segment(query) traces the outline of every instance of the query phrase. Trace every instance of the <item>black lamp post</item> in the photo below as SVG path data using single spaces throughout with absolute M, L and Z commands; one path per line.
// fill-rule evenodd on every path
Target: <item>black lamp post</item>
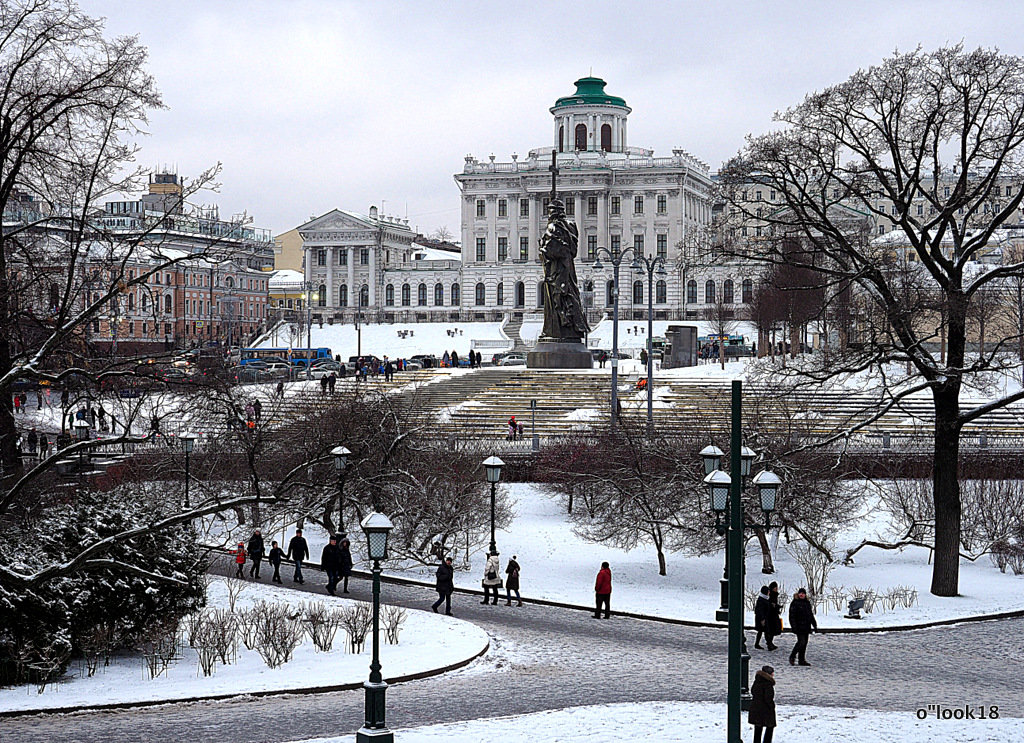
M 665 266 L 665 258 L 660 256 L 654 257 L 649 257 L 638 254 L 632 265 L 647 274 L 648 281 L 647 344 L 647 384 L 646 388 L 647 396 L 647 429 L 648 435 L 653 435 L 653 398 L 652 394 L 653 374 L 653 347 L 652 343 L 653 333 L 654 276 L 665 277 L 667 273 Z
M 734 380 L 732 386 L 732 416 L 730 454 L 730 470 L 741 475 L 733 478 L 718 468 L 721 461 L 721 451 L 709 446 L 700 452 L 707 472 L 704 481 L 708 488 L 711 508 L 716 513 L 716 527 L 727 538 L 728 605 L 735 609 L 727 612 L 728 624 L 727 743 L 742 743 L 740 728 L 742 710 L 749 708 L 749 656 L 747 652 L 743 625 L 742 592 L 744 578 L 743 531 L 745 527 L 770 528 L 770 512 L 775 508 L 777 492 L 782 482 L 777 476 L 767 471 L 759 473 L 753 480 L 758 489 L 760 507 L 766 518 L 763 525 L 745 524 L 742 500 L 743 485 L 756 454 L 741 444 L 741 381 Z
M 498 555 L 495 538 L 495 519 L 496 485 L 500 480 L 501 470 L 505 463 L 496 456 L 493 455 L 485 460 L 483 464 L 485 469 L 486 479 L 491 485 L 490 513 L 490 524 L 491 538 L 490 542 L 489 555 Z
M 344 519 L 344 482 L 347 469 L 348 458 L 351 453 L 345 446 L 339 445 L 330 451 L 334 458 L 338 482 L 339 532 L 345 532 Z
M 386 727 L 386 692 L 388 685 L 383 681 L 379 656 L 379 625 L 381 560 L 386 559 L 389 532 L 393 529 L 393 524 L 387 516 L 378 512 L 372 512 L 362 521 L 361 526 L 367 538 L 368 548 L 368 556 L 372 561 L 373 589 L 372 659 L 369 680 L 365 683 L 364 726 L 357 731 L 356 739 L 357 743 L 394 743 L 394 734 Z
M 185 433 L 178 436 L 182 443 L 185 456 L 185 473 L 184 504 L 186 509 L 191 508 L 189 492 L 190 485 L 190 456 L 195 447 L 196 435 L 189 433 Z
M 593 265 L 594 270 L 603 270 L 600 254 L 606 255 L 613 267 L 613 344 L 611 364 L 611 428 L 614 430 L 618 417 L 618 392 L 617 388 L 618 370 L 618 340 L 619 274 L 621 264 L 627 255 L 634 252 L 634 248 L 630 246 L 616 253 L 600 245 L 595 252 L 596 259 Z M 639 270 L 640 264 L 635 256 L 630 267 L 634 270 Z
M 73 425 L 76 442 L 83 443 L 90 441 L 90 427 L 88 422 L 84 419 L 79 419 Z M 79 463 L 80 469 L 85 469 L 86 457 L 86 450 L 84 445 L 79 454 Z

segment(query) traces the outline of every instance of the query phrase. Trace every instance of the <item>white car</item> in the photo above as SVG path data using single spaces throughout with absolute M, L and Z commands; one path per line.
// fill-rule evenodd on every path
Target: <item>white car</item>
M 499 363 L 500 366 L 526 366 L 526 355 L 520 352 L 512 352 L 503 357 Z

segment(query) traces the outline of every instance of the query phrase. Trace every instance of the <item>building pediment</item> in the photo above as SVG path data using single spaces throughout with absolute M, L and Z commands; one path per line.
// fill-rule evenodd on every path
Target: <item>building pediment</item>
M 335 209 L 302 225 L 298 229 L 300 235 L 305 243 L 329 243 L 350 242 L 363 243 L 372 238 L 377 229 L 374 223 L 351 213 Z

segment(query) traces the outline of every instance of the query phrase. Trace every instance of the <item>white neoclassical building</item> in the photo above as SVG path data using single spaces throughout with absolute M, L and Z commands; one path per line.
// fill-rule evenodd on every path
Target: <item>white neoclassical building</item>
M 633 246 L 648 256 L 664 256 L 669 274 L 653 285 L 655 318 L 696 317 L 698 302 L 692 295 L 691 311 L 686 313 L 687 285 L 696 286 L 693 267 L 684 259 L 687 235 L 711 221 L 711 180 L 708 166 L 682 149 L 674 149 L 671 156 L 655 157 L 652 150 L 628 145 L 628 118 L 631 111 L 622 98 L 605 93 L 606 82 L 593 76 L 576 80 L 576 93 L 558 99 L 550 110 L 553 117 L 553 145 L 530 150 L 525 159 L 512 155 L 512 162 L 496 162 L 492 154 L 485 162 L 467 155 L 463 171 L 454 177 L 461 191 L 463 308 L 505 309 L 515 312 L 536 312 L 540 306 L 542 270 L 538 254 L 539 239 L 545 229 L 551 184 L 551 155 L 556 152 L 558 196 L 565 203 L 567 216 L 576 222 L 580 237 L 577 271 L 584 302 L 593 320 L 613 302 L 613 269 L 606 258 L 601 269 L 594 268 L 599 246 L 614 252 Z M 632 273 L 627 259 L 620 268 L 620 309 L 635 317 L 645 316 L 648 305 L 648 276 Z

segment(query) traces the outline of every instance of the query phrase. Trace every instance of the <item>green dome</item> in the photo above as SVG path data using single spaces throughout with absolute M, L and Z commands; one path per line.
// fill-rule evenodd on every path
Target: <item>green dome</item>
M 619 97 L 608 95 L 604 90 L 606 83 L 603 79 L 595 77 L 584 77 L 575 81 L 576 91 L 574 95 L 561 97 L 555 102 L 555 108 L 578 105 L 597 104 L 612 105 L 626 107 L 625 100 Z

